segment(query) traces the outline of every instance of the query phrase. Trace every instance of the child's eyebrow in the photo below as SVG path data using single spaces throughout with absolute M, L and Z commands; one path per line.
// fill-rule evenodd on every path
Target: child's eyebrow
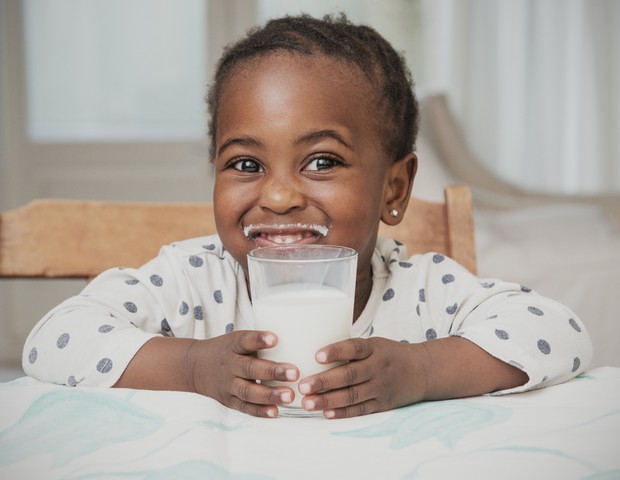
M 243 136 L 241 137 L 235 137 L 228 139 L 218 150 L 219 155 L 228 148 L 233 145 L 250 146 L 259 147 L 263 144 L 257 139 L 253 137 L 247 136 Z
M 310 143 L 326 138 L 330 138 L 335 140 L 350 150 L 354 150 L 353 149 L 352 145 L 340 134 L 334 130 L 328 129 L 324 129 L 304 135 L 298 138 L 295 142 L 295 144 Z
M 339 133 L 331 129 L 324 129 L 303 135 L 295 140 L 296 145 L 307 143 L 312 143 L 322 139 L 329 138 L 333 139 L 348 149 L 353 150 L 352 145 Z M 230 147 L 234 145 L 258 147 L 263 147 L 263 144 L 257 138 L 250 136 L 240 136 L 227 139 L 218 150 L 218 154 L 220 154 Z

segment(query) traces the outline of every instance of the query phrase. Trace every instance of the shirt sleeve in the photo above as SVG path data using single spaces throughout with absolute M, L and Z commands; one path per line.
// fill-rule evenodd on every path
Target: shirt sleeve
M 231 329 L 221 321 L 206 322 L 207 310 L 218 313 L 227 299 L 226 288 L 212 285 L 214 276 L 226 283 L 225 275 L 216 270 L 225 268 L 226 259 L 214 244 L 204 242 L 188 246 L 182 243 L 163 247 L 157 257 L 138 269 L 114 268 L 99 275 L 79 294 L 60 304 L 39 321 L 26 340 L 22 361 L 25 373 L 42 381 L 73 386 L 78 385 L 108 387 L 114 385 L 138 350 L 153 336 L 172 336 L 206 338 Z M 234 291 L 235 278 L 229 278 L 228 283 L 232 282 Z
M 481 279 L 447 257 L 437 254 L 426 254 L 420 264 L 420 277 L 424 282 L 418 293 L 419 302 L 416 308 L 425 326 L 426 338 L 431 339 L 440 336 L 458 336 L 468 339 L 495 357 L 524 371 L 530 378 L 525 385 L 494 393 L 498 394 L 522 391 L 563 382 L 579 374 L 587 367 L 592 357 L 592 343 L 584 325 L 574 312 L 562 304 L 538 294 L 525 286 L 496 279 Z

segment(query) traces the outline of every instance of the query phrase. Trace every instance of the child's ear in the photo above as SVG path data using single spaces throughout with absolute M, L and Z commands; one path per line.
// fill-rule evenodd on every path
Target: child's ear
M 414 178 L 417 171 L 417 155 L 414 153 L 410 153 L 395 162 L 389 166 L 386 178 L 386 184 L 383 209 L 381 219 L 385 223 L 389 225 L 395 225 L 401 222 L 408 205 L 411 194 Z

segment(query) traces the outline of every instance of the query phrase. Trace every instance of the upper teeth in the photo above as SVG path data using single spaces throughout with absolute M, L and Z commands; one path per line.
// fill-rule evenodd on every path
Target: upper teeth
M 293 243 L 302 239 L 304 235 L 298 234 L 285 235 L 283 234 L 269 234 L 264 236 L 270 241 L 274 243 L 288 244 Z
M 299 224 L 275 225 L 250 225 L 243 227 L 244 236 L 249 237 L 252 232 L 269 229 L 271 230 L 275 229 L 288 230 L 299 230 L 309 232 L 315 232 L 325 237 L 329 231 L 329 227 L 322 225 L 309 225 L 298 223 Z M 281 238 L 284 240 L 280 243 L 290 243 L 303 237 L 303 233 L 276 233 L 267 235 L 271 241 L 275 238 Z

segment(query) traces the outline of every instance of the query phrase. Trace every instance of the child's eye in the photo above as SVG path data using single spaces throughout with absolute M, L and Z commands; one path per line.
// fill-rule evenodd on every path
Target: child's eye
M 341 163 L 336 159 L 328 156 L 319 156 L 312 159 L 307 165 L 305 169 L 311 171 L 316 171 L 327 170 L 333 168 Z
M 229 167 L 233 168 L 238 171 L 248 173 L 257 173 L 262 172 L 262 167 L 259 163 L 254 160 L 250 159 L 240 159 L 229 164 Z

